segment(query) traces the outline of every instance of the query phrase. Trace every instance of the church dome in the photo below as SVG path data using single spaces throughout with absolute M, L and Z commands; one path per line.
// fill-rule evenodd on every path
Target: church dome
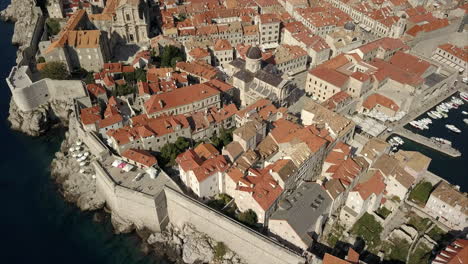
M 262 54 L 261 50 L 257 47 L 256 46 L 252 46 L 247 50 L 246 55 L 247 58 L 256 60 L 257 59 L 261 59 L 262 55 Z
M 353 22 L 349 21 L 346 23 L 345 22 L 344 29 L 352 31 L 356 30 L 355 29 L 355 24 Z

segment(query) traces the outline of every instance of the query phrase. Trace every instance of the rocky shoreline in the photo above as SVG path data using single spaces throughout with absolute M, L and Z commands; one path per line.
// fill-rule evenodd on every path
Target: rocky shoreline
M 204 234 L 199 232 L 192 226 L 186 225 L 181 229 L 169 224 L 163 232 L 157 233 L 153 233 L 147 230 L 136 230 L 134 224 L 120 217 L 106 208 L 104 199 L 97 193 L 94 176 L 94 171 L 91 166 L 83 168 L 79 166 L 78 162 L 72 156 L 69 149 L 76 146 L 76 141 L 78 140 L 76 127 L 77 123 L 72 115 L 71 116 L 67 132 L 60 148 L 51 164 L 51 175 L 58 185 L 59 189 L 63 196 L 68 202 L 73 203 L 83 211 L 96 211 L 94 218 L 97 221 L 101 221 L 103 213 L 109 213 L 115 234 L 124 233 L 129 233 L 135 231 L 142 240 L 141 250 L 147 254 L 153 253 L 157 256 L 166 258 L 175 263 L 206 263 L 233 264 L 244 263 L 241 258 L 227 248 L 222 243 L 218 243 Z M 86 169 L 82 174 L 79 169 Z
M 64 125 L 68 124 L 73 104 L 72 102 L 57 101 L 53 101 L 43 105 L 31 111 L 26 112 L 19 109 L 12 98 L 10 102 L 8 121 L 11 123 L 11 129 L 17 130 L 30 136 L 38 136 L 43 134 L 48 130 L 55 125 L 60 124 Z
M 23 51 L 30 45 L 32 36 L 35 28 L 37 19 L 42 15 L 36 7 L 35 0 L 11 0 L 11 4 L 7 8 L 0 12 L 0 18 L 5 21 L 10 21 L 15 23 L 14 32 L 12 39 L 12 43 L 18 46 L 17 57 L 16 62 L 18 63 L 23 60 Z
M 81 211 L 95 211 L 94 220 L 100 221 L 107 216 L 103 214 L 109 214 L 115 234 L 135 232 L 142 240 L 141 249 L 146 254 L 154 254 L 160 258 L 166 258 L 175 263 L 184 263 L 191 264 L 196 263 L 233 264 L 244 263 L 239 256 L 225 247 L 222 243 L 218 243 L 204 234 L 196 231 L 193 226 L 187 225 L 180 229 L 169 224 L 165 231 L 158 233 L 152 233 L 147 230 L 136 230 L 134 224 L 120 217 L 105 207 L 105 201 L 96 190 L 95 173 L 92 165 L 81 166 L 72 155 L 70 148 L 75 147 L 78 140 L 77 123 L 70 104 L 63 102 L 54 102 L 44 105 L 33 111 L 27 112 L 19 111 L 12 99 L 10 106 L 10 114 L 8 119 L 11 124 L 11 128 L 32 136 L 38 136 L 42 135 L 55 125 L 67 127 L 64 139 L 51 164 L 51 178 L 57 183 L 58 189 L 66 201 L 75 204 Z M 82 151 L 87 151 L 84 145 Z
M 77 130 L 78 123 L 74 117 L 73 102 L 53 101 L 41 106 L 34 110 L 26 112 L 19 110 L 12 98 L 11 100 L 8 120 L 11 124 L 11 128 L 31 136 L 41 136 L 54 126 L 63 126 L 68 128 L 63 141 L 51 164 L 51 177 L 57 184 L 59 191 L 66 201 L 74 204 L 83 211 L 95 211 L 93 220 L 99 222 L 106 218 L 109 213 L 115 233 L 127 233 L 135 231 L 142 240 L 141 248 L 144 253 L 148 254 L 152 253 L 161 258 L 166 258 L 175 263 L 191 263 L 233 264 L 244 263 L 241 258 L 222 244 L 215 241 L 204 234 L 197 231 L 193 226 L 187 225 L 180 229 L 169 224 L 167 228 L 161 233 L 153 233 L 147 230 L 136 230 L 134 225 L 109 210 L 105 206 L 105 201 L 96 190 L 95 173 L 91 165 L 81 166 L 72 155 L 70 148 L 75 147 L 78 139 Z M 15 22 L 14 34 L 11 42 L 18 47 L 16 63 L 23 61 L 23 51 L 29 47 L 36 20 L 40 16 L 33 0 L 12 0 L 11 4 L 4 10 L 0 12 L 0 18 L 6 21 Z

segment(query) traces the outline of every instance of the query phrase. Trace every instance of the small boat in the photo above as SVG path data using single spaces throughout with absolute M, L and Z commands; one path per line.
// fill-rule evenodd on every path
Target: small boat
M 437 137 L 431 137 L 431 139 L 437 142 L 444 144 L 451 145 L 452 143 L 452 142 L 446 139 Z
M 439 117 L 435 116 L 432 112 L 428 112 L 427 115 L 432 118 L 435 119 L 439 119 Z
M 444 118 L 448 118 L 448 114 L 447 114 L 444 112 L 439 112 L 443 117 Z
M 433 111 L 429 112 L 437 118 L 435 119 L 439 119 L 444 117 L 439 113 L 440 112 L 435 111 Z
M 468 119 L 464 118 L 466 119 L 463 119 L 464 123 L 468 125 Z
M 404 140 L 401 138 L 397 136 L 393 137 L 392 139 L 400 145 L 403 145 L 404 144 Z
M 456 126 L 449 124 L 444 125 L 450 130 L 456 133 L 461 133 L 461 132 L 460 128 L 459 130 Z
M 458 107 L 459 105 L 452 102 L 447 102 L 446 104 L 450 107 L 448 108 L 454 109 L 458 109 Z
M 439 105 L 436 107 L 437 111 L 442 112 L 449 112 L 449 110 L 446 106 L 440 105 Z
M 452 97 L 451 102 L 456 104 L 459 105 L 463 105 L 464 103 L 461 99 L 454 97 Z
M 464 100 L 464 101 L 468 101 L 468 93 L 464 92 L 460 92 L 460 98 Z
M 421 130 L 423 130 L 423 127 L 420 125 L 422 124 L 420 124 L 416 121 L 411 121 L 409 124 L 412 126 Z
M 463 116 L 464 115 L 468 115 L 468 112 L 464 111 L 462 111 Z

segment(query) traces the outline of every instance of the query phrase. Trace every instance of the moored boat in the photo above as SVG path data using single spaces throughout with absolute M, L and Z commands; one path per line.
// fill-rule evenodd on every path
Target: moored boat
M 444 125 L 450 130 L 456 133 L 461 133 L 461 132 L 460 128 L 459 130 L 456 126 L 449 124 Z

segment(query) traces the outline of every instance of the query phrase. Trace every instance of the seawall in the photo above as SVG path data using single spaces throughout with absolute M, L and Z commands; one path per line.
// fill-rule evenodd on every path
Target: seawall
M 215 240 L 223 242 L 232 250 L 249 263 L 259 263 L 282 264 L 305 263 L 305 259 L 296 253 L 283 246 L 277 242 L 235 221 L 189 197 L 168 187 L 164 189 L 166 198 L 169 220 L 172 224 L 181 228 L 187 223 L 192 224 L 197 230 L 206 234 Z

